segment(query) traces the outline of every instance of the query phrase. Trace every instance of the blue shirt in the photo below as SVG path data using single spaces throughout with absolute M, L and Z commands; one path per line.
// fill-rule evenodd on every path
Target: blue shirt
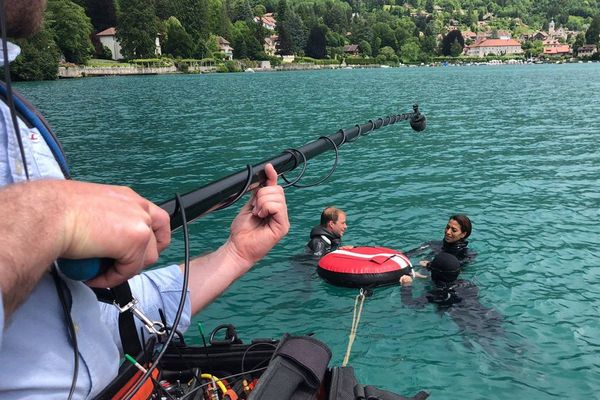
M 11 316 L 8 321 L 4 321 L 2 297 L 0 292 L 0 376 L 0 399 L 33 399 L 66 398 L 70 389 L 74 368 L 73 352 L 56 287 L 50 274 L 45 274 L 25 301 Z M 71 314 L 76 329 L 79 354 L 79 372 L 74 399 L 89 399 L 98 394 L 117 374 L 122 351 L 118 328 L 118 311 L 114 306 L 98 302 L 94 293 L 83 283 L 65 279 L 72 299 Z M 179 302 L 183 280 L 178 265 L 174 265 L 164 268 L 146 272 L 130 280 L 131 289 L 143 312 L 152 320 L 160 320 L 158 310 L 162 308 L 168 321 L 173 321 Z M 24 170 L 9 109 L 4 103 L 0 101 L 0 187 L 25 180 Z M 30 179 L 50 178 L 63 178 L 62 173 L 50 150 L 36 128 L 30 129 L 20 120 L 19 127 L 25 151 Z M 190 324 L 191 309 L 188 296 L 178 330 L 184 332 Z M 12 61 L 18 52 L 18 47 L 11 45 Z M 35 250 L 35 232 L 31 232 L 31 248 Z

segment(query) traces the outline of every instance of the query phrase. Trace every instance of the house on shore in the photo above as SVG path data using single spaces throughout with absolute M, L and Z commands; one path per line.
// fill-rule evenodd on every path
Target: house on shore
M 264 40 L 263 48 L 265 53 L 270 56 L 274 56 L 277 50 L 278 36 L 279 35 L 273 35 L 266 37 Z
M 266 13 L 262 16 L 255 16 L 254 18 L 254 22 L 259 23 L 261 23 L 263 27 L 273 32 L 276 28 L 276 20 L 273 15 L 273 13 Z
M 353 56 L 359 56 L 360 52 L 359 45 L 353 44 L 349 45 L 345 45 L 343 49 L 343 50 L 346 55 Z
M 220 53 L 221 52 L 224 54 L 226 59 L 231 60 L 233 59 L 233 50 L 234 50 L 231 46 L 229 41 L 228 41 L 224 38 L 220 36 L 217 37 L 217 42 Z
M 547 56 L 567 56 L 572 54 L 572 50 L 570 46 L 566 44 L 561 44 L 558 40 L 552 39 L 546 39 L 543 43 L 543 54 Z
M 590 57 L 597 53 L 598 52 L 597 47 L 596 45 L 592 44 L 587 44 L 577 48 L 577 53 L 578 57 Z
M 465 46 L 463 51 L 465 55 L 475 57 L 484 57 L 488 55 L 518 55 L 523 54 L 520 41 L 513 39 L 483 39 L 477 41 L 471 45 Z
M 121 46 L 117 38 L 116 33 L 116 27 L 110 27 L 96 34 L 101 44 L 106 47 L 111 51 L 111 58 L 114 60 L 120 60 L 124 59 L 124 58 L 121 52 Z M 155 39 L 155 56 L 161 56 L 162 52 L 159 35 Z
M 116 37 L 116 30 L 114 27 L 110 27 L 96 34 L 101 44 L 106 47 L 111 51 L 112 59 L 115 60 L 119 60 L 123 59 L 121 52 L 121 47 Z

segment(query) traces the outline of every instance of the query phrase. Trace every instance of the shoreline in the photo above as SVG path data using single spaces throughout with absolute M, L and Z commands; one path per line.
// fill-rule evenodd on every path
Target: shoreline
M 242 72 L 270 72 L 293 71 L 349 69 L 400 68 L 408 68 L 423 67 L 427 68 L 438 67 L 459 67 L 482 66 L 527 65 L 554 64 L 580 64 L 597 63 L 597 61 L 563 61 L 541 62 L 529 62 L 510 60 L 508 61 L 468 62 L 464 63 L 456 63 L 440 62 L 424 64 L 416 64 L 392 66 L 383 64 L 355 65 L 319 65 L 308 63 L 295 63 L 285 64 L 271 68 L 248 68 Z M 147 75 L 182 74 L 195 74 L 220 73 L 215 66 L 196 67 L 192 67 L 187 71 L 180 71 L 176 66 L 162 67 L 145 67 L 123 66 L 97 67 L 81 66 L 59 66 L 57 75 L 59 79 L 72 79 L 89 77 L 112 76 Z

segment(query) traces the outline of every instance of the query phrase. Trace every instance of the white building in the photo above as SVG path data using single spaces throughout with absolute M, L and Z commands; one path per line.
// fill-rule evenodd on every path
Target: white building
M 500 55 L 523 54 L 520 41 L 513 39 L 481 39 L 469 46 L 465 46 L 464 54 L 468 56 L 479 57 L 483 57 L 489 55 Z
M 99 39 L 101 44 L 106 47 L 111 51 L 112 57 L 110 57 L 114 60 L 119 60 L 123 59 L 121 52 L 121 47 L 119 43 L 116 38 L 116 30 L 113 26 L 109 28 L 96 34 Z
M 121 47 L 116 37 L 116 30 L 113 26 L 105 30 L 98 33 L 96 35 L 99 39 L 101 44 L 107 47 L 111 52 L 113 60 L 121 60 L 124 58 L 121 53 Z M 158 35 L 155 40 L 155 55 L 159 57 L 162 53 L 160 40 Z

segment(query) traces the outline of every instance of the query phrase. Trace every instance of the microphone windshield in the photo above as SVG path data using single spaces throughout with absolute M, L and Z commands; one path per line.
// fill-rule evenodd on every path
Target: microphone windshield
M 414 131 L 419 132 L 423 131 L 426 127 L 426 119 L 425 115 L 418 112 L 411 117 L 410 121 L 410 125 Z

